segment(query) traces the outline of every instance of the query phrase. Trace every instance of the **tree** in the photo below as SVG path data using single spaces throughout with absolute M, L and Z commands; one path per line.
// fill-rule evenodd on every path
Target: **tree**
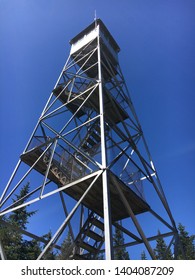
M 48 249 L 43 256 L 43 259 L 48 260 L 52 260 L 56 259 L 55 252 L 54 254 L 53 249 L 52 247 Z M 50 230 L 49 232 L 42 237 L 48 242 L 51 240 L 52 236 L 52 234 Z
M 20 257 L 21 260 L 35 260 L 40 255 L 41 251 L 40 245 L 38 241 L 34 239 L 31 240 L 22 240 L 21 246 Z
M 147 260 L 146 254 L 145 251 L 142 251 L 141 256 L 141 260 Z
M 186 231 L 184 226 L 180 223 L 179 222 L 178 228 L 179 234 L 179 238 L 180 244 L 178 244 L 178 254 L 177 259 L 181 259 L 194 260 L 195 258 L 195 235 L 193 235 L 189 236 L 189 233 Z
M 22 229 L 26 229 L 26 226 L 30 217 L 36 213 L 36 211 L 30 211 L 32 212 L 27 211 L 27 206 L 26 206 L 14 211 L 9 215 L 9 222 L 14 225 Z M 20 191 L 19 195 L 15 195 L 17 199 L 13 199 L 13 202 L 16 202 L 15 205 L 16 206 L 23 204 L 26 200 L 26 196 L 29 192 L 30 187 L 29 186 L 29 181 Z
M 72 244 L 73 246 L 72 238 L 70 233 L 68 230 L 68 233 L 66 237 L 61 246 L 61 251 L 59 255 L 58 254 L 58 259 L 61 260 L 67 260 L 71 258 L 69 257 L 73 254 L 72 250 L 73 252 Z
M 1 223 L 0 226 L 0 236 L 1 242 L 3 246 L 4 252 L 7 259 L 11 260 L 15 260 L 20 259 L 21 246 L 22 240 L 22 236 L 19 232 L 15 230 L 11 227 L 7 227 L 7 224 Z M 4 217 L 0 219 L 2 220 L 1 221 L 8 223 L 9 223 L 9 218 L 5 217 Z
M 162 260 L 169 260 L 173 259 L 172 257 L 172 253 L 170 249 L 167 246 L 162 236 L 161 235 L 160 231 L 158 231 L 158 238 L 156 240 L 157 244 L 156 242 L 156 248 L 154 250 L 155 255 L 157 259 Z
M 40 246 L 38 241 L 34 240 L 24 240 L 20 229 L 24 231 L 27 227 L 28 220 L 31 216 L 35 214 L 36 211 L 27 211 L 27 205 L 25 207 L 15 210 L 10 214 L 0 219 L 7 224 L 0 224 L 0 238 L 3 245 L 6 256 L 7 259 L 12 260 L 36 259 L 40 253 Z M 22 189 L 21 187 L 20 193 L 13 198 L 13 203 L 17 206 L 25 202 L 26 200 L 26 196 L 29 192 L 29 182 Z
M 126 250 L 126 248 L 125 247 L 121 247 L 117 248 L 119 246 L 125 245 L 124 244 L 124 240 L 123 233 L 120 229 L 116 227 L 115 229 L 115 233 L 113 239 L 113 243 L 116 248 L 114 251 L 114 259 L 119 260 L 128 260 L 130 259 L 129 254 Z

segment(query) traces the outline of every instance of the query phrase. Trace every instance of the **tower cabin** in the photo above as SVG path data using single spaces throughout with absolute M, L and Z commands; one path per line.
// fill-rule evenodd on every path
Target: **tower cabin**
M 128 115 L 119 103 L 117 99 L 108 89 L 105 84 L 111 82 L 118 73 L 117 69 L 119 65 L 118 58 L 118 53 L 120 52 L 120 48 L 117 43 L 104 24 L 100 19 L 98 19 L 91 24 L 72 39 L 70 41 L 71 48 L 70 53 L 71 58 L 79 68 L 77 77 L 85 77 L 96 81 L 99 80 L 98 49 L 100 50 L 101 74 L 101 79 L 103 80 L 104 106 L 105 116 L 107 120 L 112 126 L 117 124 L 123 120 L 127 119 Z M 73 91 L 71 88 L 71 95 L 74 100 L 67 104 L 67 100 L 69 100 L 70 93 L 66 88 L 64 91 L 64 83 L 59 83 L 53 91 L 54 95 L 60 99 L 62 103 L 66 104 L 66 105 L 73 114 L 88 96 L 88 89 L 91 85 L 91 82 L 84 88 L 82 90 L 87 92 L 80 97 L 79 95 L 81 91 Z M 93 94 L 93 98 L 88 99 L 82 107 L 77 113 L 76 117 L 82 117 L 87 110 L 91 108 L 97 112 L 99 111 L 99 101 L 98 86 L 95 90 L 95 94 Z
M 118 64 L 118 53 L 120 52 L 120 48 L 113 37 L 108 30 L 104 24 L 100 19 L 98 19 L 90 25 L 85 29 L 82 31 L 71 40 L 70 39 L 71 49 L 70 54 L 74 59 L 82 50 L 82 54 L 90 52 L 93 48 L 97 46 L 97 39 L 99 35 L 101 47 L 101 54 L 105 53 L 105 54 L 109 59 L 111 61 L 112 65 L 116 67 Z M 89 70 L 87 73 L 89 77 L 94 77 L 97 75 L 97 71 Z M 101 56 L 101 61 L 104 66 L 104 71 L 108 62 L 106 61 L 104 56 Z M 85 65 L 85 70 L 89 66 L 93 65 L 93 61 L 88 60 L 90 61 Z M 110 78 L 110 74 L 105 75 L 105 73 L 103 70 L 104 74 L 104 79 L 107 79 L 106 80 Z M 93 67 L 91 68 L 94 69 Z

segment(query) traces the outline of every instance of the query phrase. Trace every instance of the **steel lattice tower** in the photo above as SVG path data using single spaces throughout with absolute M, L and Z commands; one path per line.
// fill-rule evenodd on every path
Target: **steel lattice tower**
M 99 253 L 105 253 L 105 259 L 113 259 L 113 236 L 114 228 L 118 228 L 125 235 L 125 243 L 120 247 L 130 247 L 143 244 L 151 258 L 155 258 L 152 245 L 158 236 L 158 229 L 161 233 L 160 237 L 168 237 L 169 248 L 175 244 L 177 239 L 177 229 L 152 160 L 138 119 L 133 106 L 124 78 L 119 65 L 118 56 L 120 48 L 102 21 L 99 18 L 70 41 L 71 47 L 70 54 L 24 151 L 21 155 L 18 163 L 10 179 L 1 196 L 1 216 L 28 205 L 38 210 L 33 219 L 37 229 L 21 232 L 44 243 L 43 249 L 38 259 L 44 258 L 48 249 L 60 250 L 64 234 L 68 230 L 71 236 L 72 244 L 68 254 L 74 259 L 96 259 Z M 50 240 L 47 241 L 37 233 L 39 228 L 48 226 L 48 231 L 52 224 L 57 224 Z M 30 184 L 30 191 L 23 200 L 13 202 L 13 198 L 28 180 Z M 3 259 L 3 245 L 1 245 L 1 254 Z M 41 220 L 35 216 L 41 213 Z M 5 221 L 1 221 L 5 226 L 9 226 Z M 61 222 L 57 221 L 60 216 Z

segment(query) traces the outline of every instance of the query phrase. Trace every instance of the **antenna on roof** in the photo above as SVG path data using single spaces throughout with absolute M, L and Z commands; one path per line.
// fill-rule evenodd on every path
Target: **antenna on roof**
M 98 20 L 97 19 L 96 9 L 94 12 L 94 21 Z
M 96 9 L 94 12 L 94 16 L 95 28 L 97 27 L 97 18 Z

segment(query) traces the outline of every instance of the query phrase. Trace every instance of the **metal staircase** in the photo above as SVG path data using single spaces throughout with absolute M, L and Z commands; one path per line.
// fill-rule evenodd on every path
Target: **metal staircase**
M 80 148 L 89 155 L 92 156 L 95 154 L 99 147 L 101 139 L 100 132 L 100 128 L 99 123 L 95 123 L 94 125 L 90 127 L 87 134 L 83 140 L 80 145 Z
M 99 251 L 101 248 L 104 242 L 104 223 L 102 222 L 100 217 L 93 212 L 91 212 L 88 217 L 86 221 L 82 227 L 79 233 L 75 239 L 73 243 L 74 245 L 74 254 L 69 258 L 74 259 L 94 259 L 98 258 Z

